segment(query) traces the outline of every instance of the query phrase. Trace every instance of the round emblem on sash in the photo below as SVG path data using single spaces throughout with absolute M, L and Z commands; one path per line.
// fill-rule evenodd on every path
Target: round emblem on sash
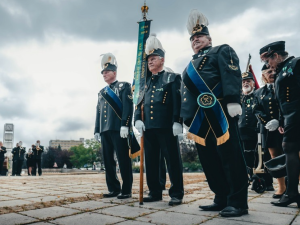
M 216 98 L 213 94 L 206 92 L 207 93 L 203 93 L 198 96 L 197 101 L 198 105 L 203 108 L 210 108 L 214 106 L 216 102 L 217 99 Z

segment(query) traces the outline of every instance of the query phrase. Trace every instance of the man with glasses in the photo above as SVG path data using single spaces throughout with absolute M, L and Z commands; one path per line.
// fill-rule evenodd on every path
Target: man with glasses
M 144 132 L 144 140 L 146 168 L 147 184 L 149 188 L 149 196 L 143 199 L 144 202 L 152 202 L 162 200 L 162 188 L 160 182 L 160 161 L 161 157 L 165 157 L 171 184 L 169 194 L 171 198 L 168 205 L 176 205 L 181 204 L 184 193 L 183 187 L 182 164 L 177 134 L 182 133 L 182 121 L 180 117 L 180 91 L 181 76 L 172 72 L 164 71 L 165 53 L 159 40 L 153 35 L 146 40 L 146 51 L 148 64 L 148 68 L 152 75 L 147 78 L 143 101 L 136 107 L 135 116 L 135 127 L 142 136 Z M 144 121 L 142 121 L 142 103 L 144 106 Z

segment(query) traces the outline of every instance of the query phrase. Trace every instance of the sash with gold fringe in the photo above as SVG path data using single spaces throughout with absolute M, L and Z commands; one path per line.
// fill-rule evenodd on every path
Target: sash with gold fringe
M 218 99 L 222 92 L 222 87 L 220 82 L 211 90 L 207 85 L 198 72 L 191 61 L 187 67 L 186 72 L 187 72 L 183 77 L 183 81 L 188 90 L 197 96 L 197 102 L 199 106 L 193 120 L 188 132 L 187 137 L 192 140 L 201 145 L 206 146 L 205 139 L 211 129 L 217 141 L 217 145 L 220 145 L 226 142 L 229 138 L 229 125 L 226 117 L 222 107 Z
M 106 86 L 100 93 L 103 98 L 104 98 L 114 111 L 120 120 L 122 119 L 123 106 L 122 102 L 115 92 L 108 86 Z M 127 141 L 129 149 L 129 157 L 131 158 L 135 158 L 140 155 L 140 147 L 133 132 L 132 127 L 130 124 L 129 131 L 129 135 L 128 133 Z

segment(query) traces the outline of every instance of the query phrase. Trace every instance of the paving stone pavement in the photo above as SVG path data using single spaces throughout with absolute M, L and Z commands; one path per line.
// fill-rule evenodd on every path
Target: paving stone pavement
M 249 189 L 248 199 L 249 203 L 249 215 L 235 218 L 223 218 L 218 215 L 218 212 L 209 212 L 201 211 L 198 206 L 212 203 L 214 195 L 209 189 L 203 173 L 190 173 L 184 174 L 185 192 L 185 196 L 181 205 L 172 207 L 168 205 L 169 198 L 167 190 L 163 192 L 163 201 L 139 205 L 138 198 L 139 174 L 134 174 L 134 181 L 132 198 L 124 200 L 120 200 L 116 198 L 104 199 L 102 194 L 107 192 L 105 180 L 105 174 L 68 175 L 56 175 L 36 177 L 0 177 L 0 225 L 32 224 L 37 225 L 69 225 L 101 225 L 107 224 L 130 225 L 148 225 L 152 224 L 167 225 L 188 225 L 192 224 L 215 225 L 300 225 L 300 214 L 296 204 L 293 204 L 289 207 L 279 208 L 271 205 L 272 197 L 273 192 L 266 192 L 262 194 L 257 194 Z M 147 192 L 147 187 L 145 182 L 144 187 L 145 196 Z M 278 183 L 274 180 L 276 189 Z M 167 187 L 171 186 L 168 180 Z

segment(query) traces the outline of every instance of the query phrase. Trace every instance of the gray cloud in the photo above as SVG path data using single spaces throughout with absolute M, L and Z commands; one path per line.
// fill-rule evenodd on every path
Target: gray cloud
M 0 23 L 1 31 L 0 42 L 4 43 L 18 41 L 25 41 L 31 39 L 43 40 L 47 35 L 56 34 L 76 36 L 78 38 L 85 38 L 97 41 L 114 40 L 135 41 L 137 37 L 137 22 L 141 17 L 140 7 L 143 5 L 143 1 L 139 0 L 121 1 L 114 0 L 108 1 L 91 0 L 87 1 L 83 0 L 62 1 L 36 0 L 25 1 L 7 0 L 0 3 Z M 258 0 L 242 2 L 238 0 L 216 1 L 206 0 L 199 2 L 199 0 L 191 0 L 187 1 L 175 0 L 170 1 L 152 0 L 147 3 L 149 6 L 149 17 L 154 20 L 152 30 L 158 32 L 166 30 L 175 30 L 187 32 L 185 26 L 190 9 L 197 8 L 204 12 L 209 19 L 211 24 L 225 21 L 231 18 L 235 15 L 239 14 L 252 7 L 258 7 L 267 9 L 270 7 L 279 7 L 286 6 L 286 3 L 278 0 L 272 1 L 272 4 Z M 300 4 L 294 1 L 289 6 L 295 5 L 296 8 Z
M 91 124 L 86 122 L 87 121 L 82 120 L 82 118 L 62 118 L 64 119 L 60 119 L 60 124 L 58 128 L 55 130 L 58 132 L 75 132 L 80 130 L 89 129 L 91 126 Z

